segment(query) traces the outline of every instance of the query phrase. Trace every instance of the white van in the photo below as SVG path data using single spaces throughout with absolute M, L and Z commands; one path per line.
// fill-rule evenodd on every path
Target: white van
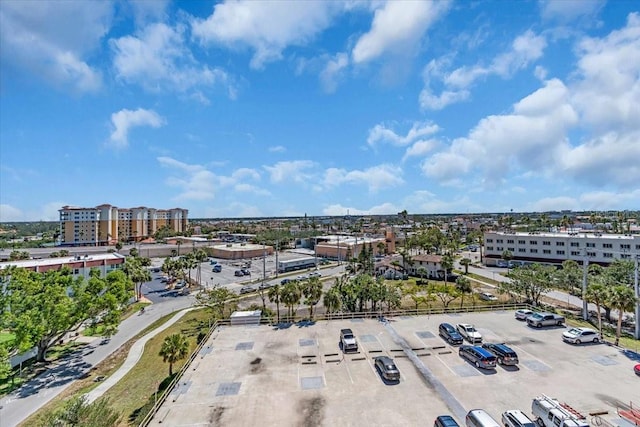
M 502 427 L 500 423 L 493 418 L 485 411 L 481 409 L 475 409 L 470 411 L 469 411 L 465 419 L 466 427 Z
M 533 421 L 524 413 L 520 410 L 507 410 L 502 415 L 502 421 L 505 427 L 537 427 Z

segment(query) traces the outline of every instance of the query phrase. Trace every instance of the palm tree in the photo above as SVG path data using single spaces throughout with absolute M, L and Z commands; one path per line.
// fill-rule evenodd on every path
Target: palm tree
M 339 311 L 341 307 L 341 299 L 340 294 L 338 288 L 334 286 L 328 290 L 325 294 L 323 299 L 323 303 L 327 313 L 331 313 Z
M 619 345 L 619 339 L 621 335 L 622 321 L 624 313 L 633 310 L 635 306 L 637 298 L 636 297 L 633 289 L 625 285 L 617 285 L 609 289 L 608 297 L 608 301 L 611 307 L 617 309 L 618 314 L 615 345 Z
M 473 290 L 471 283 L 469 279 L 463 276 L 459 276 L 456 280 L 456 288 L 460 295 L 461 299 L 460 308 L 463 308 L 465 294 L 470 294 Z
M 447 283 L 448 279 L 448 272 L 453 266 L 454 262 L 453 257 L 449 254 L 445 254 L 442 258 L 440 262 L 441 266 L 444 271 L 444 278 L 445 284 Z
M 607 298 L 607 288 L 601 283 L 592 283 L 587 288 L 585 297 L 587 301 L 596 305 L 597 310 L 598 328 L 601 337 L 602 335 L 602 322 L 601 307 L 603 303 Z
M 322 284 L 318 277 L 313 277 L 308 280 L 302 285 L 302 293 L 305 298 L 305 302 L 309 307 L 309 316 L 310 320 L 313 320 L 313 307 L 319 302 L 322 295 Z
M 173 376 L 173 364 L 180 360 L 184 359 L 188 355 L 189 347 L 189 343 L 184 335 L 177 333 L 166 337 L 162 344 L 159 355 L 163 357 L 163 362 L 169 362 L 169 376 Z
M 468 258 L 462 258 L 464 259 L 460 260 L 460 264 L 465 267 L 465 275 L 468 275 L 468 269 L 470 264 L 472 264 L 472 260 Z
M 299 285 L 297 281 L 292 281 L 285 284 L 282 290 L 281 295 L 281 299 L 284 304 L 288 307 L 288 313 L 291 320 L 295 319 L 294 314 L 294 306 L 299 303 L 301 297 L 301 293 Z
M 282 301 L 282 290 L 281 285 L 277 284 L 274 286 L 269 288 L 268 295 L 269 301 L 276 304 L 277 316 L 277 321 L 279 324 L 280 320 L 280 313 L 279 306 Z

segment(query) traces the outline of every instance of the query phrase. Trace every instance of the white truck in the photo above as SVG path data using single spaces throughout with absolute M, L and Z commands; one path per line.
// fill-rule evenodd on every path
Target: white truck
M 532 404 L 532 413 L 537 423 L 541 427 L 590 427 L 586 421 L 586 417 L 567 404 L 559 401 L 558 399 L 552 398 L 543 394 L 533 399 Z

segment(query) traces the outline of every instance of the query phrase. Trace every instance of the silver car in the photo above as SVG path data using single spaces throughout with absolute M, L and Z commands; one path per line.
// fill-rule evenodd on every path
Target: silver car
M 526 320 L 526 318 L 534 313 L 532 310 L 524 309 L 520 309 L 515 312 L 515 318 L 518 320 Z

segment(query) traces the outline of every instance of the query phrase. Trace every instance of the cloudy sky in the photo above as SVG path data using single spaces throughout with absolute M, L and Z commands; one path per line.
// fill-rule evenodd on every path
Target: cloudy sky
M 489 212 L 520 211 L 640 209 L 640 2 L 628 0 L 490 1 L 195 1 L 1 1 L 0 10 L 0 221 L 58 220 L 58 209 L 66 204 L 87 207 L 108 203 L 121 207 L 187 208 L 192 218 L 355 214 Z

